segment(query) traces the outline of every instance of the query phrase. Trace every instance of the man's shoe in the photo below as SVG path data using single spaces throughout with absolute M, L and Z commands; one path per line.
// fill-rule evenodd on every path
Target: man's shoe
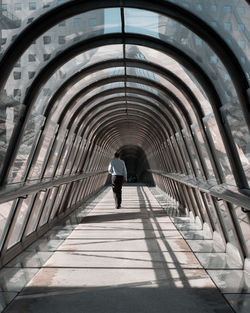
M 120 206 L 117 206 L 116 209 L 120 209 Z

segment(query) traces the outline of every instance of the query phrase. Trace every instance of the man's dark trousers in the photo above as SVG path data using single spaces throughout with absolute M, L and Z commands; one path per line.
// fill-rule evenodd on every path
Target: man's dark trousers
M 121 205 L 121 199 L 122 187 L 124 176 L 112 175 L 112 188 L 115 201 L 116 208 L 119 208 Z

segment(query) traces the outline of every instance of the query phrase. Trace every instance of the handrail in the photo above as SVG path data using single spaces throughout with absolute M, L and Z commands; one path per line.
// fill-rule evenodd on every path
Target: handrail
M 206 193 L 211 194 L 212 196 L 225 201 L 242 207 L 244 212 L 250 212 L 250 194 L 248 190 L 242 189 L 237 189 L 237 187 L 231 186 L 225 185 L 227 184 L 215 185 L 210 184 L 207 182 L 202 182 L 194 178 L 176 173 L 167 173 L 162 171 L 156 170 L 148 170 L 148 172 L 157 174 L 169 178 L 185 185 L 199 190 Z
M 49 181 L 47 180 L 43 180 L 38 183 L 29 185 L 26 184 L 21 186 L 16 184 L 12 186 L 10 185 L 5 186 L 5 187 L 0 189 L 0 203 L 4 203 L 19 198 L 24 198 L 31 194 L 36 193 L 40 191 L 44 191 L 61 185 L 66 184 L 84 179 L 88 178 L 89 177 L 94 176 L 105 173 L 109 174 L 108 173 L 107 171 L 101 171 L 97 172 L 90 172 L 78 174 L 70 176 L 62 177 L 54 179 Z

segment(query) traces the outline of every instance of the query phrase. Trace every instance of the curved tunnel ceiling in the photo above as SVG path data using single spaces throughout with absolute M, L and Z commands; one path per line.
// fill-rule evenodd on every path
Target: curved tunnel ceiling
M 220 182 L 225 181 L 215 152 L 211 146 L 203 121 L 208 116 L 214 116 L 217 128 L 217 139 L 226 152 L 238 187 L 248 187 L 248 179 L 243 174 L 244 170 L 239 153 L 238 143 L 232 140 L 225 128 L 221 109 L 227 97 L 221 89 L 230 90 L 236 102 L 241 105 L 246 127 L 250 127 L 248 121 L 246 91 L 248 87 L 246 68 L 239 64 L 237 53 L 233 53 L 219 32 L 211 27 L 194 13 L 168 1 L 125 1 L 121 2 L 113 0 L 104 5 L 96 1 L 71 1 L 49 8 L 44 9 L 42 14 L 37 10 L 32 20 L 29 16 L 22 24 L 22 29 L 10 44 L 8 41 L 0 65 L 1 73 L 0 86 L 9 85 L 11 66 L 6 68 L 5 64 L 14 65 L 22 55 L 29 53 L 33 41 L 48 37 L 49 29 L 60 34 L 61 23 L 75 22 L 68 29 L 69 36 L 49 56 L 49 60 L 38 66 L 34 76 L 21 88 L 22 94 L 19 98 L 24 105 L 24 122 L 17 124 L 7 150 L 1 178 L 3 182 L 7 180 L 22 144 L 22 138 L 33 115 L 39 114 L 45 117 L 42 128 L 45 134 L 57 131 L 62 137 L 67 128 L 70 134 L 85 137 L 90 141 L 96 136 L 94 130 L 89 130 L 90 126 L 105 130 L 106 123 L 110 124 L 109 150 L 120 149 L 114 145 L 120 144 L 118 138 L 126 138 L 126 143 L 130 139 L 132 145 L 150 141 L 147 147 L 159 146 L 158 139 L 165 145 L 174 140 L 175 134 L 179 134 L 186 158 L 190 159 L 190 170 L 195 173 L 193 169 L 198 165 L 203 177 L 207 178 L 211 174 Z M 202 39 L 205 53 L 211 53 L 211 59 L 220 62 L 215 65 L 211 62 L 209 72 L 201 61 L 205 54 L 200 56 L 193 46 L 183 44 L 183 39 L 191 35 L 199 44 Z M 93 25 L 88 25 L 86 32 L 76 32 L 80 18 L 92 21 Z M 140 95 L 145 105 L 140 104 L 141 114 L 132 113 L 132 106 L 137 107 L 141 101 L 129 103 L 131 98 Z M 108 58 L 100 56 L 94 62 L 90 61 L 101 47 L 106 47 L 109 52 Z M 198 138 L 191 143 L 192 151 L 185 140 L 184 136 L 193 137 L 194 129 L 199 130 Z M 216 82 L 213 72 L 220 77 L 224 72 L 227 77 L 226 84 Z M 114 54 L 110 53 L 109 47 L 115 47 L 116 59 L 112 58 Z M 50 96 L 43 96 L 51 83 Z M 89 64 L 85 61 L 81 68 L 81 57 L 90 60 Z M 128 133 L 125 121 L 130 125 L 135 124 Z M 41 137 L 37 149 L 41 151 L 43 142 Z M 112 106 L 112 98 L 121 98 Z M 192 154 L 197 155 L 196 162 L 192 160 Z M 157 52 L 163 59 L 163 63 L 157 57 Z M 164 23 L 168 24 L 169 30 L 164 28 Z M 213 169 L 208 173 L 207 165 Z M 103 135 L 103 145 L 107 145 Z M 54 79 L 61 75 L 62 79 Z M 145 49 L 150 49 L 150 55 Z M 105 136 L 105 131 L 99 131 Z M 201 149 L 201 144 L 207 147 Z M 158 117 L 154 120 L 153 114 Z M 44 45 L 46 51 L 46 41 Z
M 50 223 L 106 184 L 108 164 L 115 151 L 119 151 L 126 162 L 131 181 L 138 180 L 167 189 L 173 198 L 184 207 L 193 207 L 197 200 L 196 212 L 202 221 L 212 220 L 212 216 L 205 214 L 206 209 L 220 207 L 219 199 L 223 200 L 227 212 L 237 205 L 249 209 L 250 159 L 250 104 L 249 21 L 250 7 L 247 1 L 239 0 L 237 4 L 222 0 L 214 1 L 210 8 L 210 1 L 154 0 L 63 1 L 45 2 L 36 0 L 34 12 L 16 11 L 17 19 L 8 26 L 1 27 L 0 94 L 1 113 L 0 118 L 0 204 L 7 204 L 4 232 L 0 234 L 0 247 L 4 253 L 28 234 L 39 231 L 39 227 Z M 18 240 L 13 230 L 22 209 L 25 208 L 27 226 L 21 227 L 23 231 Z M 249 252 L 239 244 L 238 248 L 244 256 Z M 210 221 L 210 228 L 216 228 L 219 223 Z M 202 202 L 206 208 L 203 212 L 198 209 Z M 38 216 L 38 221 L 29 222 L 33 216 Z M 2 6 L 6 9 L 5 15 L 11 7 Z

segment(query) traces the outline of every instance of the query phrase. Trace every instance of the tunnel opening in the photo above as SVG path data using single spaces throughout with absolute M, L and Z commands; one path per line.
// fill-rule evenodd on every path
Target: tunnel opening
M 150 172 L 149 173 L 150 166 L 145 152 L 141 147 L 134 145 L 128 145 L 121 147 L 119 150 L 121 157 L 124 161 L 126 165 L 128 176 L 127 174 L 128 179 L 127 182 L 130 183 L 144 183 L 150 186 L 154 186 L 155 185 L 154 180 Z

